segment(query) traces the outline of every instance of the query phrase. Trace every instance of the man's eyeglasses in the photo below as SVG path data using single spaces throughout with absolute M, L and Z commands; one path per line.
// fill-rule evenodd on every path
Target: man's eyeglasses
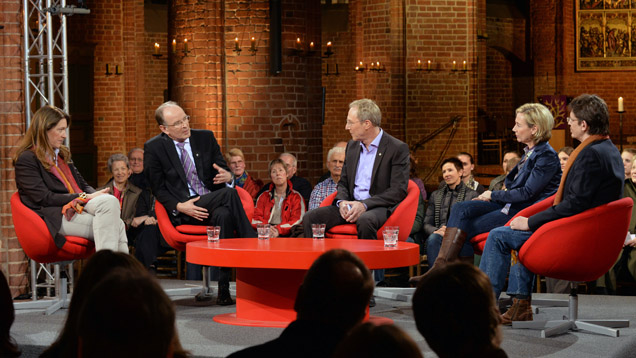
M 173 124 L 167 125 L 169 124 L 164 124 L 164 126 L 169 127 L 174 127 L 176 128 L 184 126 L 184 124 L 188 124 L 190 120 L 190 116 L 188 115 L 186 115 L 183 119 L 178 121 Z
M 577 119 L 573 119 L 569 117 L 567 117 L 567 122 L 568 124 L 573 122 L 576 121 L 581 121 Z

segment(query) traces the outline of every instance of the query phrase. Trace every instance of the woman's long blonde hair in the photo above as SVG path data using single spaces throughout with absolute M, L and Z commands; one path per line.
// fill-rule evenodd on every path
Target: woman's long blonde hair
M 18 145 L 16 152 L 13 158 L 14 165 L 21 153 L 27 150 L 33 150 L 38 159 L 47 170 L 52 166 L 51 159 L 54 155 L 54 150 L 48 140 L 47 132 L 58 124 L 60 120 L 65 119 L 70 127 L 70 116 L 60 109 L 54 106 L 43 106 L 33 116 L 30 127 L 27 130 L 23 138 Z M 66 146 L 62 145 L 59 152 L 60 157 L 67 163 L 70 162 L 71 157 L 69 149 Z

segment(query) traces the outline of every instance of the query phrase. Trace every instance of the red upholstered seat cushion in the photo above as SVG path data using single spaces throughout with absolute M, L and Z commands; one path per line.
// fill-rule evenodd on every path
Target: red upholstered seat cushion
M 180 225 L 175 227 L 177 231 L 181 232 L 179 233 L 198 235 L 207 235 L 206 230 L 206 226 L 200 225 Z

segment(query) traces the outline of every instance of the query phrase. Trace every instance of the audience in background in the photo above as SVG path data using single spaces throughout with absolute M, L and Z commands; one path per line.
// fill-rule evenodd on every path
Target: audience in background
M 128 159 L 130 164 L 130 168 L 132 172 L 131 176 L 128 179 L 132 184 L 145 191 L 149 187 L 145 177 L 143 173 L 143 160 L 144 152 L 142 148 L 136 147 L 128 151 Z
M 564 170 L 570 155 L 574 150 L 574 148 L 567 146 L 562 148 L 557 152 L 560 162 L 562 172 Z
M 266 223 L 270 224 L 270 237 L 290 236 L 292 226 L 300 224 L 305 213 L 305 206 L 304 201 L 300 193 L 294 190 L 292 183 L 287 177 L 287 171 L 286 164 L 280 159 L 276 159 L 269 163 L 269 169 L 271 182 L 268 186 L 268 190 L 263 193 L 258 197 L 252 221 L 252 225 L 255 229 L 258 224 Z
M 430 268 L 432 266 L 435 259 L 438 255 L 446 229 L 446 225 L 451 208 L 456 203 L 464 201 L 469 201 L 475 198 L 479 195 L 476 191 L 467 187 L 462 180 L 463 168 L 461 161 L 456 158 L 448 158 L 443 161 L 441 166 L 443 179 L 438 189 L 431 194 L 424 221 L 424 237 L 426 238 L 427 256 Z M 458 254 L 460 258 L 466 257 L 472 260 L 473 251 L 463 248 Z
M 91 290 L 112 271 L 117 268 L 121 268 L 134 273 L 141 274 L 145 274 L 146 271 L 142 265 L 130 255 L 120 253 L 116 253 L 109 250 L 104 250 L 95 253 L 87 262 L 77 280 L 74 290 L 64 326 L 57 340 L 48 348 L 43 353 L 41 357 L 45 358 L 54 357 L 67 358 L 78 357 L 78 338 L 80 333 L 78 326 L 82 313 L 81 313 L 83 306 L 87 299 Z M 131 299 L 121 298 L 114 300 L 112 294 L 109 293 L 105 295 L 109 302 L 103 306 L 117 303 L 114 301 L 122 301 L 126 303 L 134 304 Z M 177 337 L 173 342 L 175 357 L 180 356 L 185 356 Z M 122 318 L 119 324 L 123 327 L 129 323 L 129 318 Z M 96 321 L 92 324 L 101 324 L 101 322 Z M 132 334 L 133 339 L 136 334 Z
M 78 330 L 79 351 L 82 357 L 103 358 L 116 357 L 120 358 L 159 357 L 185 357 L 190 355 L 180 349 L 175 323 L 175 313 L 174 304 L 155 280 L 144 272 L 122 268 L 117 268 L 95 284 L 86 297 L 77 322 Z
M 356 326 L 345 339 L 341 341 L 333 355 L 333 358 L 348 358 L 352 357 L 365 358 L 384 358 L 388 357 L 411 358 L 422 358 L 423 356 L 418 346 L 408 334 L 398 327 L 392 324 L 387 324 L 377 325 L 367 322 Z
M 617 294 L 617 280 L 633 283 L 636 281 L 636 238 L 631 238 L 627 239 L 619 256 L 616 262 L 610 270 L 596 281 L 596 287 L 597 293 L 610 294 Z M 636 161 L 633 161 L 631 171 L 631 177 L 625 180 L 623 197 L 630 197 L 634 202 L 634 206 L 636 206 Z M 628 234 L 636 234 L 636 210 L 632 209 L 631 217 L 628 230 Z
M 506 353 L 499 347 L 502 340 L 498 310 L 490 282 L 487 276 L 473 265 L 461 263 L 453 263 L 436 270 L 422 278 L 413 296 L 413 312 L 416 326 L 432 350 L 441 358 L 455 358 L 470 357 L 474 358 L 499 357 L 507 357 Z
M 507 190 L 491 191 L 485 191 L 473 200 L 458 203 L 452 207 L 439 254 L 435 259 L 435 264 L 429 271 L 436 269 L 438 265 L 444 265 L 448 262 L 456 259 L 458 254 L 462 249 L 473 250 L 472 244 L 467 239 L 479 234 L 484 233 L 503 225 L 522 209 L 550 196 L 556 192 L 561 178 L 561 171 L 557 155 L 548 142 L 554 122 L 551 112 L 544 105 L 531 103 L 519 107 L 516 111 L 515 125 L 513 131 L 517 137 L 517 141 L 526 145 L 522 160 L 510 171 L 505 180 Z M 417 280 L 420 276 L 415 276 L 410 280 Z
M 15 179 L 21 201 L 43 219 L 57 247 L 62 248 L 66 242 L 66 235 L 79 236 L 94 241 L 96 250 L 107 249 L 128 253 L 128 241 L 124 224 L 120 217 L 119 201 L 113 195 L 107 195 L 108 189 L 96 191 L 87 183 L 73 164 L 69 148 L 64 145 L 71 117 L 59 108 L 52 106 L 44 106 L 37 110 L 33 116 L 25 135 L 18 145 L 13 160 L 15 171 Z
M 15 341 L 10 335 L 10 331 L 15 319 L 15 312 L 9 286 L 3 272 L 0 269 L 0 357 L 19 357 L 21 353 Z
M 297 171 L 297 158 L 293 154 L 289 153 L 282 153 L 279 157 L 287 166 L 287 177 L 291 182 L 294 189 L 301 194 L 307 204 L 309 201 L 312 189 L 312 186 L 308 180 L 304 178 L 300 177 L 296 175 Z
M 309 210 L 319 207 L 323 200 L 328 196 L 337 190 L 337 185 L 341 177 L 345 156 L 345 149 L 341 147 L 335 147 L 330 149 L 327 156 L 327 167 L 330 173 L 330 176 L 316 185 L 312 191 L 309 202 Z
M 463 181 L 469 188 L 478 192 L 478 194 L 482 194 L 485 190 L 483 186 L 475 180 L 472 172 L 475 168 L 473 156 L 469 153 L 465 152 L 460 152 L 456 157 L 462 162 L 464 174 L 463 175 Z
M 247 173 L 244 154 L 239 148 L 232 148 L 226 153 L 225 157 L 230 169 L 234 175 L 235 179 L 235 185 L 244 189 L 251 195 L 254 200 L 256 200 L 258 191 L 263 187 L 263 181 L 259 179 L 255 179 Z
M 124 154 L 117 153 L 110 156 L 107 163 L 109 171 L 113 177 L 105 185 L 98 189 L 99 190 L 107 188 L 109 193 L 116 197 L 119 202 L 121 210 L 120 216 L 126 226 L 126 232 L 128 239 L 129 246 L 133 246 L 135 238 L 139 231 L 138 226 L 143 223 L 145 219 L 144 217 L 136 217 L 136 213 L 137 201 L 143 191 L 128 180 L 131 170 L 128 159 Z
M 374 285 L 370 272 L 362 261 L 353 253 L 339 248 L 322 254 L 310 267 L 299 289 L 294 308 L 297 313 L 297 319 L 288 326 L 277 339 L 236 352 L 229 356 L 233 358 L 250 357 L 302 357 L 307 358 L 330 357 L 340 342 L 354 326 L 360 323 L 365 316 Z
M 634 156 L 636 155 L 636 149 L 632 148 L 624 148 L 621 154 L 621 157 L 623 162 L 625 173 L 625 179 L 629 179 L 631 175 L 631 170 L 632 164 L 634 160 Z
M 509 151 L 504 153 L 502 167 L 504 174 L 498 176 L 491 180 L 488 190 L 492 191 L 497 190 L 505 190 L 505 179 L 507 175 L 514 167 L 520 161 L 520 157 L 517 151 Z
M 333 147 L 334 148 L 342 148 L 346 150 L 347 142 L 345 141 L 339 141 L 341 142 L 337 142 Z M 322 182 L 331 176 L 331 172 L 329 171 L 328 171 L 322 175 L 318 180 L 317 182 L 319 183 Z
M 420 178 L 419 177 L 417 171 L 417 165 L 418 161 L 417 160 L 411 152 L 409 156 L 410 158 L 410 168 L 409 177 L 418 187 L 420 191 L 421 196 L 421 200 L 426 200 L 427 198 L 427 193 L 424 184 Z

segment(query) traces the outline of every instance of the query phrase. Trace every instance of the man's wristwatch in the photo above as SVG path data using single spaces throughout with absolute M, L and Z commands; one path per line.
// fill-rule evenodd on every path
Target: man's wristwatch
M 83 192 L 79 194 L 79 198 L 84 199 L 84 200 L 87 199 L 87 194 L 84 192 Z

